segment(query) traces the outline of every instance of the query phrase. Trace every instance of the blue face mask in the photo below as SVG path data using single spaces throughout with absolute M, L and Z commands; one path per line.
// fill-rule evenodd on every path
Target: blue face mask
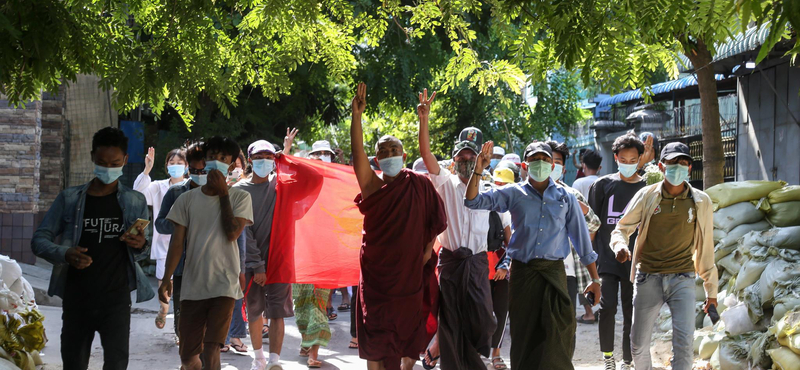
M 563 165 L 557 164 L 553 165 L 555 166 L 550 175 L 550 176 L 553 181 L 557 181 L 562 177 L 563 173 Z
M 624 177 L 628 178 L 633 176 L 636 172 L 638 168 L 638 164 L 625 164 L 617 162 L 619 169 L 620 174 Z
M 665 165 L 665 178 L 667 182 L 674 186 L 679 186 L 685 181 L 689 174 L 689 167 L 684 165 L 676 164 L 670 165 Z
M 169 165 L 168 167 L 167 165 L 167 170 L 171 178 L 180 178 L 184 176 L 186 172 L 186 166 L 184 165 Z
M 200 186 L 202 186 L 206 185 L 207 181 L 207 176 L 206 174 L 200 175 L 194 174 L 190 174 L 191 181 Z
M 105 184 L 110 184 L 117 180 L 123 173 L 123 167 L 103 167 L 95 164 L 94 174 L 96 178 Z
M 380 168 L 383 173 L 390 177 L 395 177 L 402 169 L 404 167 L 403 156 L 395 156 L 378 160 L 378 164 Z
M 228 169 L 230 168 L 230 164 L 227 164 L 223 162 L 215 160 L 211 161 L 207 161 L 207 163 L 205 169 L 206 173 L 208 173 L 213 170 L 217 170 L 221 172 L 224 176 L 227 176 L 229 172 Z
M 274 169 L 274 160 L 264 159 L 256 159 L 252 161 L 252 166 L 254 174 L 260 178 L 264 178 L 268 176 L 270 172 Z
M 493 158 L 495 159 L 490 159 L 490 167 L 493 169 L 495 169 L 497 165 L 498 165 L 501 160 L 502 159 Z

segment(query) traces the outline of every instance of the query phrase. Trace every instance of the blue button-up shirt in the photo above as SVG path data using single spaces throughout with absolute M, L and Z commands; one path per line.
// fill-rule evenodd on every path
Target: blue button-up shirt
M 593 250 L 587 226 L 577 199 L 551 180 L 543 195 L 526 182 L 511 184 L 482 193 L 472 200 L 464 200 L 465 206 L 472 209 L 481 209 L 511 213 L 513 232 L 507 251 L 511 258 L 525 263 L 533 259 L 562 260 L 568 257 L 572 251 L 568 240 L 571 240 L 582 263 L 588 265 L 595 261 L 598 256 Z

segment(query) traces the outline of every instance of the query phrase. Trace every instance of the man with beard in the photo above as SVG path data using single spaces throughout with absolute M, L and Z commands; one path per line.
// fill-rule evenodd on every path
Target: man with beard
M 431 152 L 428 123 L 431 103 L 435 97 L 435 93 L 428 99 L 427 90 L 419 96 L 418 114 L 420 122 L 419 139 L 420 153 L 429 171 L 431 181 L 444 202 L 448 227 L 446 231 L 437 237 L 442 246 L 439 257 L 440 295 L 439 338 L 442 369 L 476 369 L 485 367 L 480 356 L 490 357 L 491 341 L 496 325 L 493 313 L 491 291 L 486 275 L 488 269 L 487 248 L 487 237 L 489 229 L 489 210 L 470 210 L 464 205 L 463 198 L 468 183 L 475 170 L 476 158 L 482 144 L 482 131 L 473 127 L 465 128 L 461 133 L 453 151 L 454 174 L 440 166 Z

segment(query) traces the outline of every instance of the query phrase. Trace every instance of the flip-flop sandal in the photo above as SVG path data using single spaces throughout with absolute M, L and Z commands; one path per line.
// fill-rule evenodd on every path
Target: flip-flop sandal
M 309 359 L 307 362 L 308 369 L 309 368 L 321 368 L 322 363 L 321 361 Z
M 265 338 L 269 338 L 269 326 L 265 324 L 262 328 L 262 338 L 267 339 Z
M 597 323 L 597 321 L 595 320 L 587 320 L 582 317 L 584 316 L 579 316 L 581 317 L 577 317 L 576 320 L 578 323 L 585 324 L 589 324 L 589 325 Z
M 160 309 L 155 319 L 155 324 L 158 329 L 162 329 L 165 327 L 166 321 L 166 317 L 167 313 L 165 312 L 162 313 Z
M 495 357 L 492 359 L 492 363 L 493 369 L 498 370 L 504 370 L 508 369 L 507 365 L 506 365 L 501 357 Z
M 338 318 L 338 314 L 334 311 L 333 307 L 329 307 L 328 309 L 327 307 L 327 316 L 329 321 L 333 321 L 337 319 Z
M 235 352 L 240 353 L 246 353 L 248 349 L 248 348 L 244 343 L 238 344 L 233 344 L 232 342 L 230 346 Z
M 228 353 L 230 350 L 230 346 L 226 344 L 227 345 L 224 345 L 220 348 L 220 352 L 223 353 Z
M 358 342 L 356 342 L 351 340 L 348 346 L 349 349 L 358 349 Z
M 309 357 L 310 348 L 306 348 L 302 347 L 300 349 L 299 356 L 302 357 Z
M 346 303 L 342 303 L 342 304 L 338 306 L 338 310 L 341 311 L 346 311 L 350 310 L 351 306 L 350 305 Z
M 434 357 L 431 353 L 429 349 L 425 351 L 427 352 L 427 356 L 423 357 L 422 362 L 423 368 L 427 370 L 431 370 L 435 368 L 438 363 L 439 356 Z M 430 363 L 426 360 L 430 357 L 431 361 Z

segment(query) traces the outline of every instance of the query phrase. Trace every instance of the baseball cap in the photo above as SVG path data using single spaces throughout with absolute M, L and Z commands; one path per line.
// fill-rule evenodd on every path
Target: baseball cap
M 493 155 L 497 155 L 504 156 L 506 155 L 505 151 L 502 147 L 496 146 L 493 149 Z
M 259 140 L 254 142 L 248 146 L 248 157 L 258 153 L 264 152 L 268 152 L 274 154 L 275 152 L 275 148 L 272 144 L 265 140 Z
M 331 148 L 330 143 L 326 140 L 320 140 L 313 143 L 311 151 L 309 153 L 321 152 L 323 151 L 328 152 L 334 155 L 335 153 Z
M 519 155 L 518 155 L 514 153 L 510 153 L 505 155 L 504 156 L 501 160 L 502 161 L 509 161 L 515 163 L 521 163 L 521 159 L 520 159 Z
M 412 167 L 413 172 L 423 173 L 427 173 L 429 172 L 424 162 L 423 158 L 418 158 L 414 163 Z
M 473 127 L 469 127 L 462 130 L 459 136 L 458 142 L 456 144 L 452 154 L 454 158 L 461 150 L 467 149 L 472 150 L 476 154 L 480 154 L 480 148 L 483 144 L 483 137 L 482 132 L 477 128 Z
M 493 179 L 496 182 L 500 182 L 508 184 L 510 183 L 514 183 L 515 177 L 514 172 L 509 168 L 502 168 L 500 169 L 495 169 Z
M 691 160 L 692 158 L 689 151 L 689 147 L 685 144 L 680 142 L 673 142 L 664 146 L 661 153 L 661 157 L 660 161 L 671 160 L 681 156 L 685 156 Z
M 547 143 L 535 141 L 529 144 L 526 148 L 524 152 L 523 158 L 527 159 L 529 157 L 535 154 L 540 153 L 545 153 L 548 157 L 552 158 L 552 149 Z

